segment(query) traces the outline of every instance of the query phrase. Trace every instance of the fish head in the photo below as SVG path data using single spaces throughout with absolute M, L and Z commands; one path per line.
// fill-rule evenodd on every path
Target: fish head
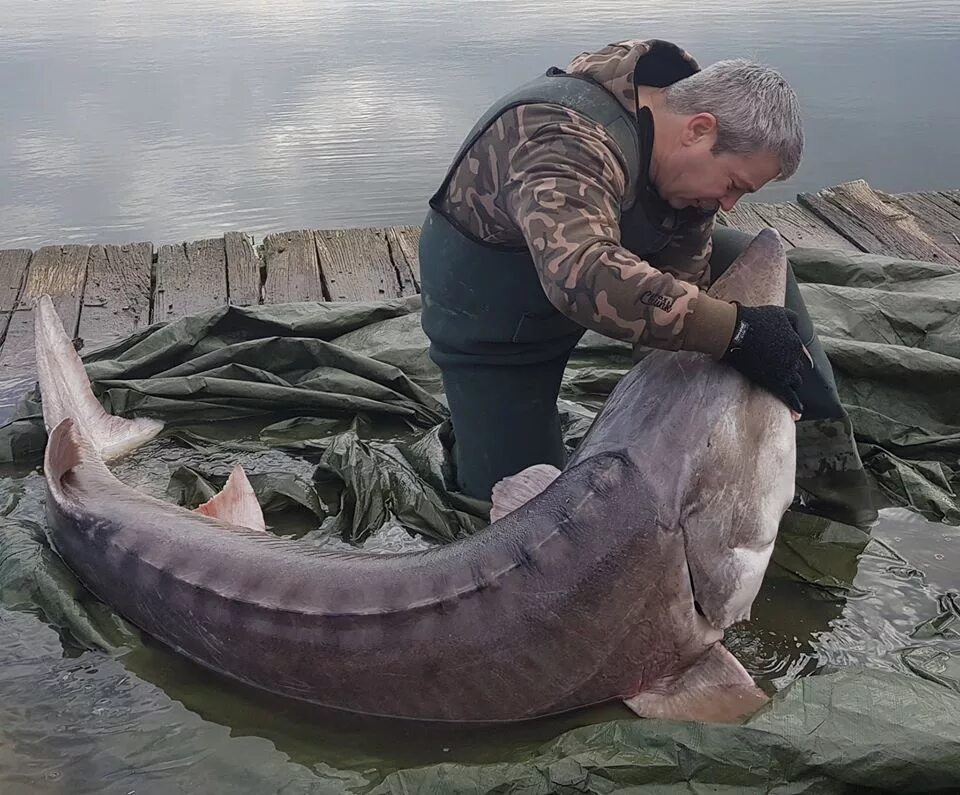
M 695 436 L 688 437 L 692 453 L 679 521 L 685 537 L 692 586 L 698 606 L 710 624 L 721 629 L 749 617 L 751 606 L 761 586 L 782 518 L 794 498 L 795 483 L 796 437 L 793 413 L 777 397 L 747 381 L 741 374 L 722 364 L 704 361 L 702 375 L 706 398 L 689 411 L 695 425 Z M 762 230 L 709 290 L 715 297 L 748 305 L 785 305 L 787 262 L 782 240 L 774 229 Z
M 782 239 L 775 229 L 768 227 L 759 232 L 748 246 L 708 290 L 708 296 L 749 306 L 774 305 L 783 306 L 785 301 L 787 261 Z

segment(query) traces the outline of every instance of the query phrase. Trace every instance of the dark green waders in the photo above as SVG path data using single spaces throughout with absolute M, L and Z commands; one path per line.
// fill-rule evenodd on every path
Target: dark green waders
M 650 135 L 607 89 L 588 79 L 552 69 L 492 104 L 466 137 L 435 195 L 421 232 L 419 257 L 421 270 L 422 326 L 431 343 L 430 356 L 441 370 L 452 420 L 455 462 L 460 489 L 469 496 L 489 500 L 493 485 L 500 479 L 540 462 L 562 467 L 566 458 L 556 403 L 564 367 L 585 329 L 562 315 L 546 298 L 526 246 L 495 246 L 476 240 L 437 211 L 454 171 L 475 140 L 506 110 L 524 104 L 547 102 L 569 107 L 602 125 L 619 146 L 623 166 L 632 184 L 648 169 L 643 154 L 649 151 Z M 640 202 L 624 211 L 622 222 L 646 247 L 660 248 L 670 240 L 670 228 L 654 228 Z
M 423 305 L 422 326 L 431 343 L 430 356 L 441 370 L 453 427 L 453 450 L 459 488 L 466 495 L 488 501 L 495 482 L 537 463 L 563 467 L 566 459 L 557 404 L 564 367 L 585 329 L 560 313 L 547 299 L 526 248 L 497 246 L 476 240 L 437 212 L 439 201 L 459 161 L 479 135 L 506 109 L 523 103 L 548 101 L 568 106 L 604 125 L 625 155 L 624 165 L 633 181 L 646 170 L 647 138 L 643 129 L 604 88 L 589 81 L 552 70 L 494 104 L 469 133 L 434 198 L 421 232 L 419 256 Z M 839 402 L 832 373 L 791 273 L 788 278 L 787 306 L 799 314 L 801 333 L 815 363 L 800 392 L 806 410 L 798 426 L 798 481 L 811 511 L 849 523 L 865 525 L 876 518 L 848 419 Z M 661 249 L 670 239 L 670 218 L 652 216 L 651 204 L 642 200 L 621 215 L 624 246 L 643 258 Z M 752 238 L 743 232 L 717 227 L 710 271 L 716 279 Z
M 488 500 L 494 483 L 538 462 L 562 467 L 566 459 L 556 401 L 568 357 L 586 330 L 557 311 L 548 301 L 527 253 L 505 256 L 467 238 L 432 209 L 421 232 L 420 258 L 424 329 L 431 342 L 430 355 L 441 371 L 453 428 L 455 465 L 460 489 L 467 495 Z

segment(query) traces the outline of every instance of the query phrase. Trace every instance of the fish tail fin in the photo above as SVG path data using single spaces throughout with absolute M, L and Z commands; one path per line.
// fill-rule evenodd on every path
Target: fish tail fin
M 94 395 L 83 364 L 70 338 L 65 330 L 49 295 L 39 297 L 34 313 L 36 358 L 44 421 L 48 432 L 57 427 L 67 418 L 73 420 L 103 460 L 111 460 L 131 451 L 153 439 L 162 429 L 162 423 L 148 418 L 126 419 L 108 414 Z
M 625 700 L 626 705 L 640 717 L 711 722 L 733 722 L 750 715 L 770 700 L 757 686 L 742 664 L 718 641 L 692 666 L 680 675 L 663 680 L 643 689 L 639 694 Z
M 237 464 L 220 492 L 194 510 L 201 514 L 219 519 L 229 524 L 261 531 L 267 530 L 260 504 L 243 468 Z

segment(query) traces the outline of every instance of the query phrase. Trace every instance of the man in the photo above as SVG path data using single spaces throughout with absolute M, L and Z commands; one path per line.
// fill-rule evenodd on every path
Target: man
M 669 41 L 624 41 L 577 57 L 564 70 L 554 69 L 493 104 L 468 136 L 431 201 L 420 242 L 424 329 L 431 342 L 431 357 L 441 370 L 451 414 L 458 485 L 469 496 L 488 500 L 495 482 L 539 462 L 562 467 L 566 457 L 556 403 L 567 358 L 587 328 L 641 347 L 705 352 L 732 366 L 803 414 L 798 427 L 798 483 L 819 512 L 859 525 L 876 518 L 849 421 L 840 404 L 832 374 L 791 274 L 785 307 L 742 307 L 708 296 L 706 290 L 752 238 L 714 223 L 717 209 L 730 210 L 743 195 L 794 174 L 802 157 L 803 135 L 796 95 L 777 72 L 742 61 L 722 61 L 702 71 L 692 57 Z

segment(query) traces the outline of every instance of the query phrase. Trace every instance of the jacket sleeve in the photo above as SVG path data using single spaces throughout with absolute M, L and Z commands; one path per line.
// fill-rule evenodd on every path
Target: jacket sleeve
M 626 190 L 626 176 L 615 154 L 616 145 L 601 127 L 568 109 L 540 104 L 517 107 L 520 137 L 508 161 L 508 173 L 503 176 L 501 201 L 526 240 L 546 294 L 557 309 L 577 322 L 604 335 L 655 348 L 697 350 L 721 356 L 729 341 L 735 321 L 735 307 L 706 295 L 694 284 L 681 280 L 633 254 L 620 244 L 619 209 Z

